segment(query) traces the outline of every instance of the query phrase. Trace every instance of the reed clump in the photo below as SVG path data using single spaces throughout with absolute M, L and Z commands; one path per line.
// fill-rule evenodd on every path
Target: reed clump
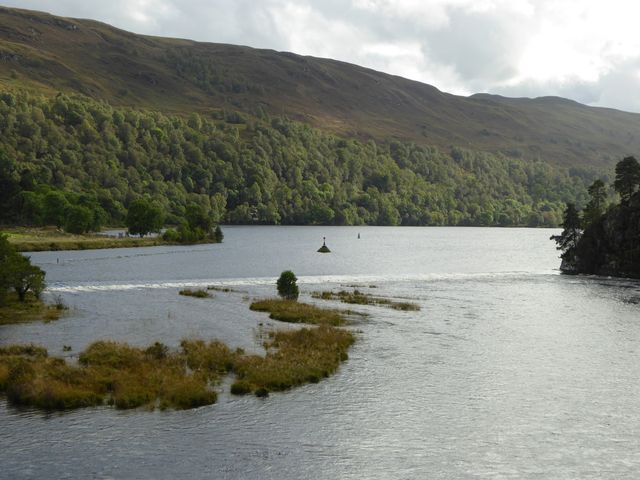
M 181 343 L 182 351 L 186 361 L 187 366 L 192 370 L 201 372 L 206 375 L 211 380 L 215 381 L 221 376 L 231 371 L 238 357 L 245 353 L 240 349 L 233 351 L 225 344 L 216 340 L 208 342 L 199 339 L 191 340 L 184 339 Z
M 337 300 L 347 304 L 368 305 L 377 305 L 384 306 L 398 310 L 407 311 L 419 311 L 421 307 L 417 304 L 412 302 L 399 302 L 386 298 L 364 293 L 356 289 L 357 290 L 350 291 L 342 290 L 338 292 L 328 291 L 316 292 L 312 294 L 312 297 L 325 300 Z
M 276 299 L 266 299 L 253 302 L 250 306 L 250 309 L 256 311 L 269 312 L 272 319 L 291 323 L 305 323 L 309 324 L 338 326 L 346 324 L 345 316 L 341 311 L 330 309 L 325 309 L 308 304 L 298 302 L 294 300 Z
M 255 355 L 242 357 L 237 360 L 235 370 L 238 380 L 232 393 L 242 394 L 252 392 L 257 393 L 263 390 L 270 391 L 280 391 L 308 383 L 315 383 L 335 372 L 341 363 L 348 358 L 347 351 L 355 339 L 351 332 L 330 326 L 322 325 L 316 328 L 307 328 L 291 331 L 277 331 L 265 345 L 267 353 L 264 357 Z
M 200 298 L 209 298 L 212 296 L 206 290 L 200 289 L 184 289 L 179 291 L 180 295 L 193 297 Z
M 79 365 L 70 365 L 62 359 L 48 357 L 45 349 L 31 345 L 3 347 L 0 353 L 0 392 L 5 393 L 10 403 L 48 410 L 60 410 L 107 404 L 120 409 L 130 409 L 144 406 L 148 408 L 191 408 L 215 403 L 218 394 L 212 389 L 212 381 L 218 379 L 218 370 L 209 371 L 207 365 L 194 369 L 188 367 L 188 358 L 185 351 L 170 352 L 164 344 L 156 343 L 145 349 L 108 341 L 99 341 L 91 345 L 79 355 Z

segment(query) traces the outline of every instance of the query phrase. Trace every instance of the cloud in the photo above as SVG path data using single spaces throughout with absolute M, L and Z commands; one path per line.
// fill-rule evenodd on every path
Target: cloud
M 338 59 L 432 84 L 442 90 L 459 94 L 487 92 L 516 96 L 561 95 L 589 104 L 640 112 L 640 76 L 640 38 L 635 27 L 640 14 L 640 3 L 623 0 L 417 0 L 172 0 L 112 0 L 108 2 L 23 0 L 7 3 L 22 8 L 32 8 L 60 15 L 96 19 L 139 33 L 245 45 Z

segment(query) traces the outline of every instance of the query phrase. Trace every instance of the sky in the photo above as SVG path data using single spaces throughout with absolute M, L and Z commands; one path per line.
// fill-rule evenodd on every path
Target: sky
M 137 33 L 252 46 L 340 60 L 431 84 L 444 91 L 461 95 L 483 92 L 515 97 L 562 96 L 590 105 L 640 112 L 640 2 L 633 0 L 245 0 L 19 0 L 1 2 L 6 6 L 40 10 L 63 16 L 94 19 Z

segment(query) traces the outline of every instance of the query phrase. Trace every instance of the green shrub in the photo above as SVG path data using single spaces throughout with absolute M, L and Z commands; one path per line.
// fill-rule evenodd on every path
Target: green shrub
M 252 389 L 251 385 L 247 382 L 243 380 L 238 380 L 232 384 L 231 389 L 231 394 L 236 395 L 245 395 L 251 393 Z
M 176 243 L 181 241 L 180 235 L 179 232 L 174 229 L 170 228 L 169 227 L 162 235 L 163 240 L 168 241 L 166 242 Z
M 293 272 L 289 270 L 282 272 L 277 282 L 277 290 L 280 297 L 287 300 L 297 300 L 299 295 L 299 290 L 297 284 L 297 278 Z

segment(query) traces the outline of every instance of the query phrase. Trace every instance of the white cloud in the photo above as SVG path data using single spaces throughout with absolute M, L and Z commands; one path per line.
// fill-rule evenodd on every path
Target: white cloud
M 84 0 L 21 0 L 7 3 L 22 8 L 32 8 L 62 15 L 97 19 L 139 33 L 181 37 L 204 41 L 234 43 L 338 59 L 429 83 L 445 91 L 467 95 L 477 91 L 500 92 L 516 96 L 558 94 L 591 104 L 640 111 L 639 96 L 640 36 L 637 32 L 640 4 L 626 0 L 432 0 L 129 0 L 113 0 L 109 2 L 88 2 Z

